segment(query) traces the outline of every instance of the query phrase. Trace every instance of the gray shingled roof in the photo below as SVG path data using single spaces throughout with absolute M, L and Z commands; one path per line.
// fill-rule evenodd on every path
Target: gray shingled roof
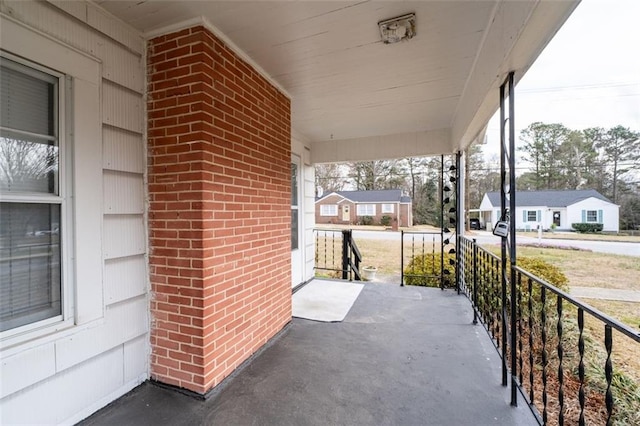
M 402 191 L 398 189 L 392 190 L 382 190 L 360 191 L 340 191 L 325 193 L 320 199 L 324 198 L 332 194 L 338 194 L 354 202 L 365 203 L 396 202 L 408 203 L 411 202 L 411 198 L 407 196 L 402 196 Z
M 611 201 L 595 190 L 591 189 L 589 190 L 557 190 L 535 191 L 518 191 L 516 194 L 516 205 L 520 207 L 535 206 L 564 207 L 574 204 L 585 199 L 593 197 L 611 203 Z M 487 195 L 492 205 L 495 206 L 500 206 L 500 192 L 488 192 Z

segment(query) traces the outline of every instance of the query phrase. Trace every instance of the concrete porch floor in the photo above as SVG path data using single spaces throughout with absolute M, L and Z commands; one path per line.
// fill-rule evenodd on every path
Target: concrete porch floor
M 84 425 L 522 425 L 538 425 L 524 400 L 515 408 L 510 406 L 508 389 L 501 386 L 499 357 L 483 326 L 472 324 L 472 310 L 468 300 L 454 291 L 373 283 L 367 283 L 343 323 L 322 323 L 294 318 L 289 327 L 210 398 L 203 401 L 149 383 L 145 383 L 84 421 Z

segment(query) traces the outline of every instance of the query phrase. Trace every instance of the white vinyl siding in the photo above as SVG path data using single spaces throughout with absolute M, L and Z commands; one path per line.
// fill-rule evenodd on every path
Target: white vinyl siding
M 573 223 L 602 223 L 604 232 L 619 232 L 619 206 L 607 201 L 592 197 L 573 204 L 567 208 L 566 219 L 563 223 L 569 229 Z M 587 222 L 587 211 L 596 212 L 590 215 L 590 219 L 596 218 L 596 222 Z
M 376 205 L 374 204 L 358 204 L 357 207 L 357 216 L 375 216 L 376 214 Z
M 323 216 L 337 216 L 338 214 L 338 206 L 336 205 L 321 205 L 320 208 L 320 215 Z
M 0 359 L 2 422 L 9 424 L 74 424 L 128 391 L 149 377 L 149 320 L 147 246 L 144 175 L 146 169 L 144 133 L 145 43 L 139 33 L 105 13 L 92 2 L 44 2 L 22 1 L 9 4 L 0 2 L 0 28 L 3 50 L 66 76 L 66 110 L 72 126 L 66 130 L 71 137 L 67 144 L 73 157 L 67 164 L 68 176 L 59 176 L 72 182 L 74 199 L 66 206 L 74 218 L 70 225 L 59 229 L 69 243 L 61 258 L 70 260 L 62 268 L 70 273 L 65 282 L 73 285 L 63 310 L 64 322 L 4 339 L 0 345 Z M 40 409 L 32 410 L 33 401 L 42 401 Z
M 387 204 L 382 204 L 381 211 L 381 213 L 385 214 L 386 213 L 394 213 L 395 211 L 395 206 L 394 204 L 386 203 Z

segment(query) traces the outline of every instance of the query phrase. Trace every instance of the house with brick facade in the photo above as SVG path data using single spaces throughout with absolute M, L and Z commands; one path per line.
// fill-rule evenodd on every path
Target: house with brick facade
M 317 199 L 315 203 L 315 224 L 371 224 L 398 227 L 407 227 L 412 226 L 412 199 L 403 193 L 401 189 L 391 190 L 351 191 L 338 191 L 325 194 Z
M 314 276 L 315 164 L 463 153 L 476 139 L 499 105 L 500 88 L 508 74 L 518 81 L 575 8 L 578 1 L 396 2 L 310 2 L 56 1 L 0 1 L 0 360 L 0 424 L 74 424 L 147 380 L 205 397 L 291 322 L 291 290 Z M 411 37 L 378 26 L 378 22 L 408 13 L 413 16 Z

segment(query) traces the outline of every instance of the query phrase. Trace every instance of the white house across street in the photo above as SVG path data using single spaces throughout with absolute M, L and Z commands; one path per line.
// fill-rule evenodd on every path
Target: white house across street
M 544 229 L 571 230 L 574 223 L 602 223 L 604 232 L 619 232 L 619 206 L 613 203 L 596 190 L 547 190 L 545 191 L 522 191 L 517 193 L 516 200 L 516 210 L 513 216 L 516 221 L 516 229 L 523 230 L 536 230 L 540 227 Z M 484 196 L 479 209 L 481 219 L 488 230 L 500 219 L 500 192 L 488 192 Z

